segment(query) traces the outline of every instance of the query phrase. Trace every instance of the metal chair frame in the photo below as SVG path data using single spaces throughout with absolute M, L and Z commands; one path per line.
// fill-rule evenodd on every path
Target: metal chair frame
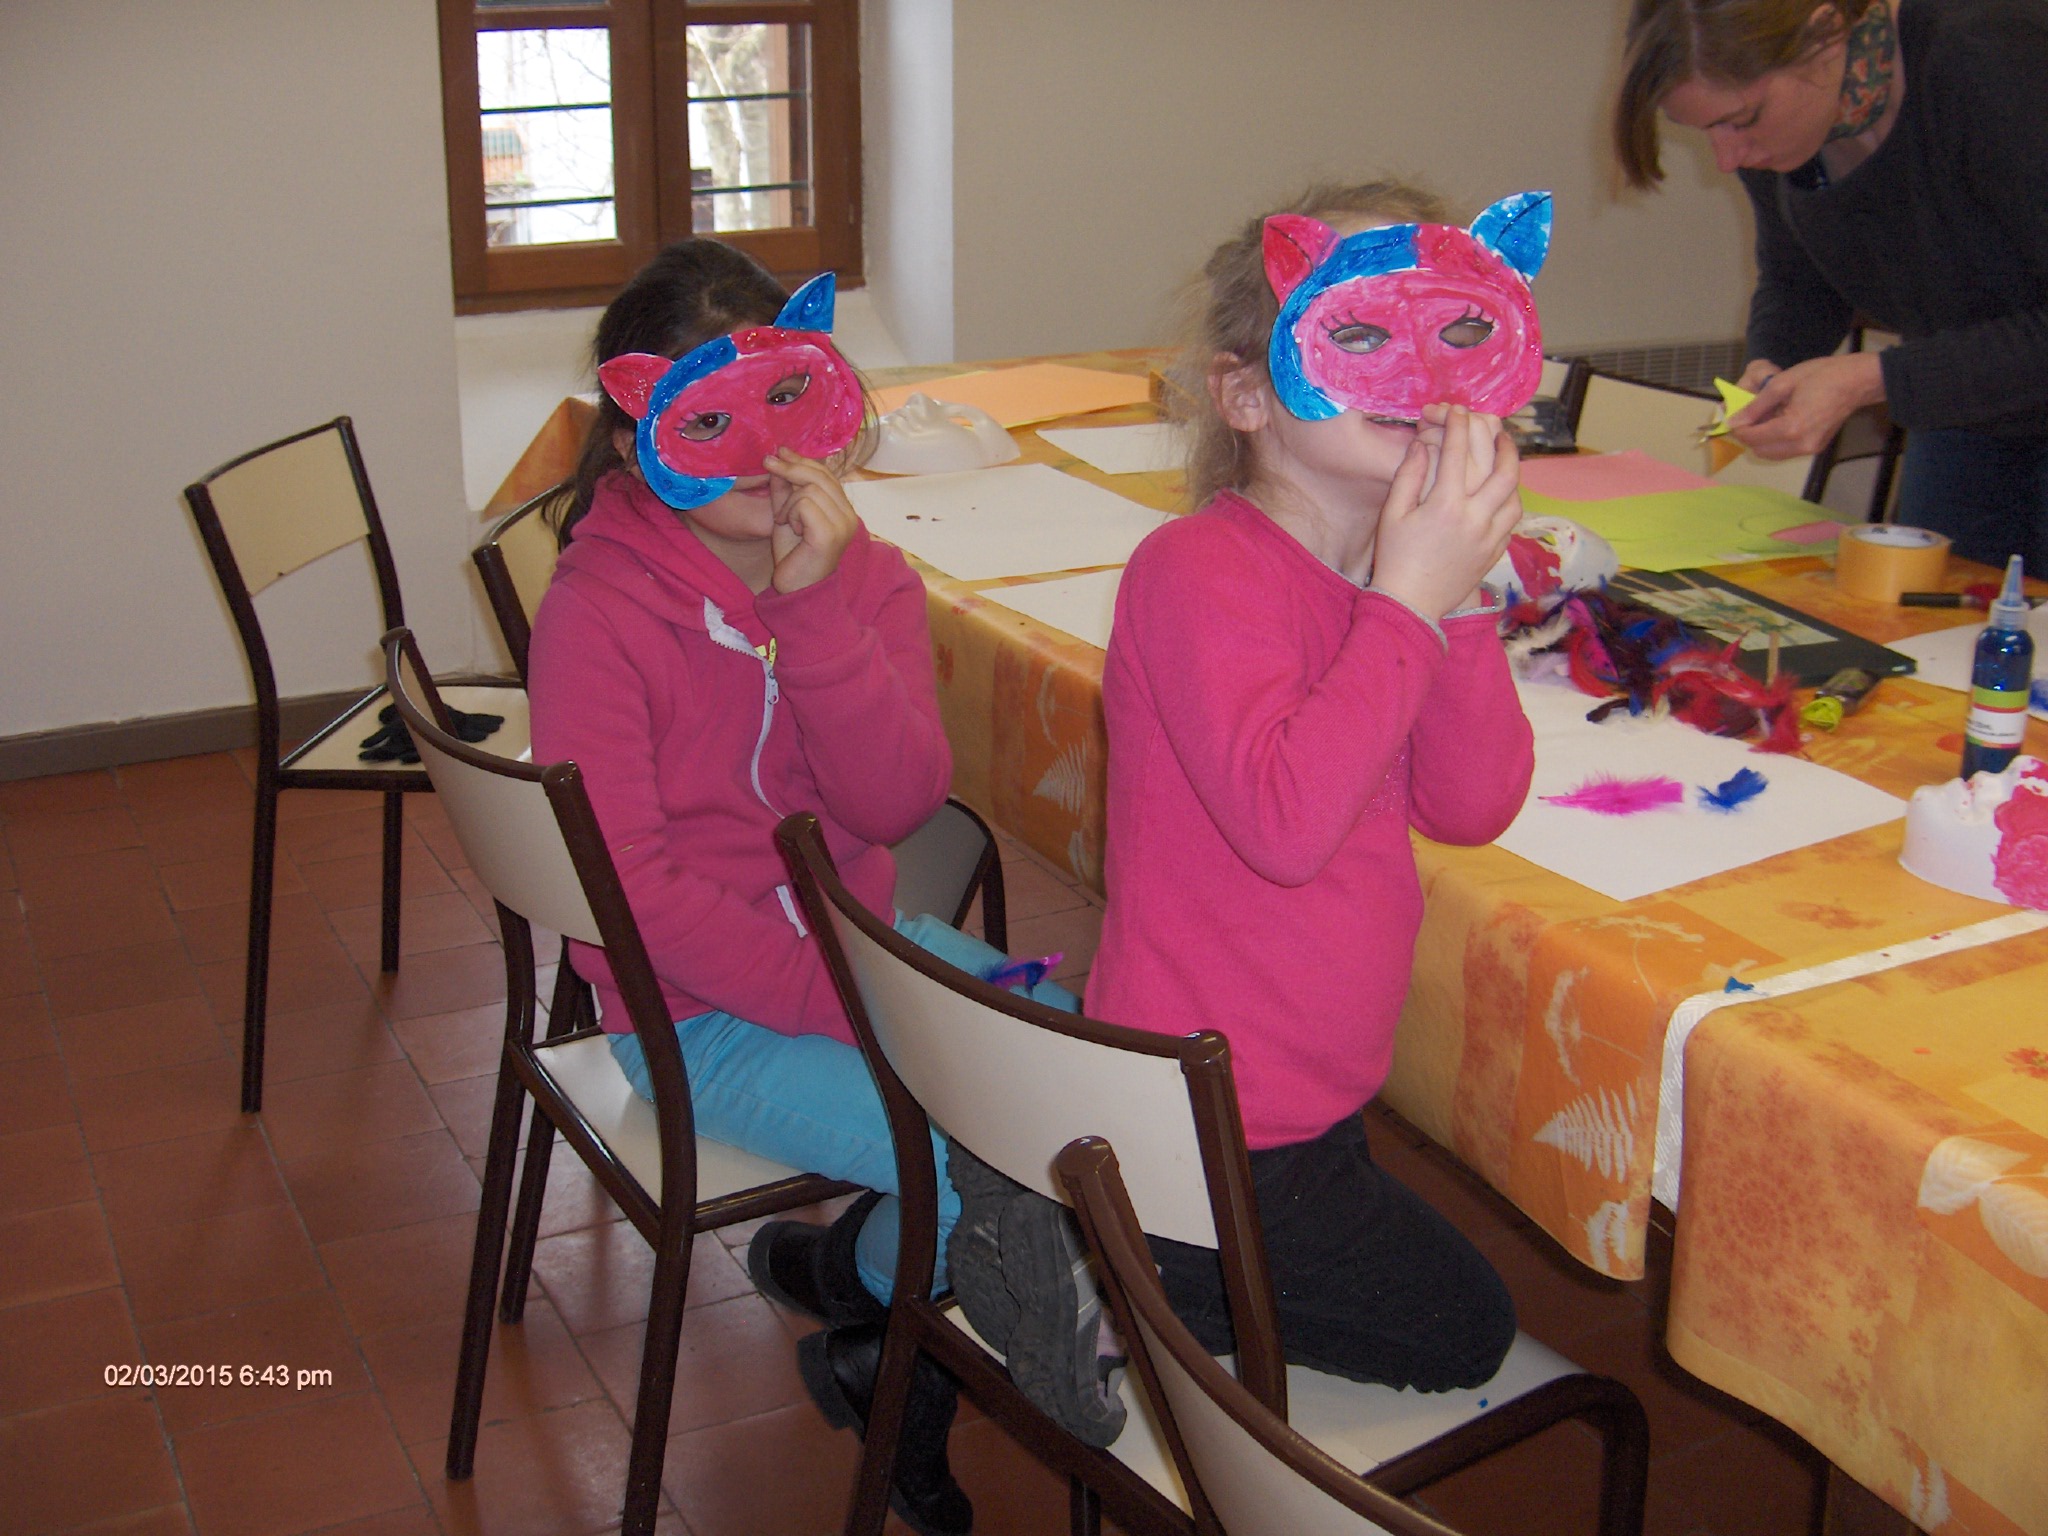
M 364 542 L 374 575 L 384 630 L 405 622 L 396 569 L 350 418 L 343 416 L 239 455 L 185 488 L 184 494 L 244 650 L 256 698 L 256 781 L 243 1018 L 241 1109 L 250 1114 L 261 1110 L 279 796 L 288 789 L 365 790 L 383 795 L 380 967 L 387 974 L 399 969 L 403 823 L 402 795 L 431 790 L 427 775 L 417 767 L 393 764 L 308 763 L 340 738 L 376 727 L 372 708 L 385 691 L 381 683 L 368 689 L 300 745 L 283 752 L 281 706 L 275 671 L 253 595 L 311 560 L 358 540 Z M 223 484 L 280 452 L 311 457 L 325 434 L 333 435 L 353 486 L 361 521 L 324 540 L 316 535 L 291 540 L 273 569 L 245 572 L 219 499 Z M 496 679 L 469 679 L 471 687 L 513 686 Z
M 622 1513 L 628 1536 L 648 1536 L 658 1515 L 676 1361 L 695 1235 L 849 1192 L 853 1186 L 700 1141 L 695 1134 L 687 1073 L 667 1006 L 575 763 L 539 766 L 499 756 L 456 739 L 410 633 L 398 628 L 384 638 L 388 685 L 475 869 L 496 901 L 507 971 L 507 1013 L 459 1357 L 445 1469 L 451 1481 L 472 1476 L 494 1315 L 516 1324 L 523 1312 L 550 1151 L 558 1132 L 656 1253 Z M 574 1092 L 581 1063 L 602 1051 L 594 1076 L 631 1096 L 600 1030 L 580 1008 L 581 986 L 561 967 L 547 1036 L 536 1039 L 539 994 L 532 924 L 543 910 L 564 935 L 603 946 L 645 1056 L 655 1097 L 652 1108 L 628 1097 L 626 1115 L 652 1119 L 659 1143 L 653 1178 L 635 1170 Z M 508 1250 L 507 1227 L 522 1116 L 530 1099 L 534 1110 L 522 1188 Z M 707 1162 L 728 1176 L 716 1191 L 705 1189 Z M 515 853 L 491 853 L 509 840 Z
M 1028 1187 L 1061 1199 L 1050 1165 L 1060 1149 L 1081 1134 L 1114 1134 L 1147 1154 L 1138 1168 L 1148 1231 L 1217 1248 L 1238 1344 L 1237 1372 L 1246 1389 L 1281 1418 L 1287 1417 L 1290 1373 L 1281 1344 L 1226 1042 L 1212 1030 L 1172 1037 L 1059 1012 L 957 971 L 912 945 L 862 908 L 839 880 L 814 817 L 785 818 L 776 836 L 882 1093 L 896 1149 L 902 1210 L 897 1286 L 847 1536 L 876 1536 L 881 1527 L 915 1358 L 925 1352 L 957 1377 L 963 1390 L 1046 1464 L 1070 1479 L 1070 1523 L 1077 1533 L 1097 1531 L 1103 1505 L 1126 1531 L 1185 1533 L 1192 1513 L 1112 1453 L 1083 1445 L 1022 1397 L 997 1357 L 952 1316 L 951 1301 L 928 1296 L 936 1253 L 937 1185 L 928 1126 L 972 1123 L 969 1144 L 985 1161 Z M 1640 1533 L 1647 1463 L 1647 1424 L 1632 1391 L 1619 1382 L 1585 1373 L 1522 1337 L 1496 1380 L 1474 1394 L 1471 1417 L 1431 1439 L 1386 1430 L 1435 1409 L 1384 1388 L 1359 1387 L 1293 1368 L 1296 1381 L 1335 1388 L 1389 1446 L 1369 1473 L 1374 1485 L 1399 1494 L 1435 1480 L 1567 1417 L 1586 1419 L 1604 1439 L 1601 1536 Z

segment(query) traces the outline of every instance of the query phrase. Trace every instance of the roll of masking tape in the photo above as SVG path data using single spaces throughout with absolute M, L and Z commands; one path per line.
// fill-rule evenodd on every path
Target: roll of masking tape
M 1849 595 L 1876 602 L 1897 603 L 1902 592 L 1937 590 L 1945 579 L 1950 541 L 1944 536 L 1923 529 L 1889 524 L 1861 524 L 1848 527 L 1837 542 L 1836 575 L 1838 587 Z

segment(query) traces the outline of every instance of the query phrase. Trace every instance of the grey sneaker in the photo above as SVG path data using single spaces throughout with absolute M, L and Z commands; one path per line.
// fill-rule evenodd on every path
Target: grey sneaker
M 962 1202 L 961 1214 L 947 1239 L 945 1258 L 952 1291 L 975 1332 L 995 1351 L 1006 1354 L 1019 1311 L 1004 1276 L 999 1244 L 999 1225 L 1003 1210 L 1012 1198 L 1025 1192 L 1024 1187 L 982 1161 L 957 1141 L 949 1142 L 948 1175 Z
M 1027 1191 L 1014 1196 L 1003 1208 L 999 1236 L 1004 1275 L 1018 1311 L 1005 1355 L 1012 1381 L 1029 1400 L 1084 1443 L 1100 1447 L 1113 1443 L 1125 1424 L 1126 1410 L 1120 1396 L 1109 1389 L 1110 1371 L 1122 1361 L 1100 1353 L 1102 1305 L 1072 1212 L 1056 1202 Z

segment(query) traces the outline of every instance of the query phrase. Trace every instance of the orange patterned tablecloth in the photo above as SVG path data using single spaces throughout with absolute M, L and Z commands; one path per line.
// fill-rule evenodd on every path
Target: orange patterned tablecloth
M 2048 1534 L 2048 1232 L 2048 936 L 2034 934 L 1775 1001 L 1728 1009 L 1700 1026 L 1688 1046 L 1684 1186 L 1670 1324 L 1673 1355 L 1698 1374 L 1792 1425 L 1837 1464 L 1931 1529 Z M 1896 863 L 1904 824 L 1891 823 L 1628 902 L 1612 901 L 1500 849 L 1415 844 L 1428 907 L 1386 1100 L 1500 1190 L 1583 1263 L 1616 1278 L 1642 1275 L 1664 1030 L 1684 998 L 1977 924 L 2008 910 L 1922 883 Z M 954 791 L 1047 857 L 1100 889 L 1105 767 L 1101 650 L 1000 605 L 1005 580 L 966 583 L 924 567 L 942 707 L 956 757 Z M 1902 796 L 1956 772 L 1964 696 L 1907 679 L 1888 679 L 1835 734 L 1814 737 L 1812 759 Z M 1965 612 L 1875 606 L 1839 594 L 1826 561 L 1803 555 L 1723 572 L 1770 597 L 1881 641 L 1971 620 Z M 1178 474 L 1106 476 L 1019 429 L 1023 454 L 1155 507 L 1179 508 Z M 1967 1168 L 1991 1167 L 1992 1193 L 1940 1211 L 1922 1203 L 1923 1170 L 1942 1145 Z M 2001 1247 L 1989 1212 L 2034 1234 L 2021 1259 Z M 1088 366 L 1143 372 L 1144 353 L 1064 358 Z M 1085 417 L 1088 426 L 1151 419 L 1138 407 Z M 566 467 L 524 463 L 530 494 Z M 2034 723 L 2028 750 L 2048 756 L 2048 728 Z M 909 382 L 940 370 L 897 370 L 877 382 Z

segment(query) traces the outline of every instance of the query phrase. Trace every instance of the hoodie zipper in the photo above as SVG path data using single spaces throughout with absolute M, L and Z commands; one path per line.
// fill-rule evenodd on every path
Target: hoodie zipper
M 738 629 L 727 622 L 721 609 L 707 596 L 704 601 L 704 615 L 707 633 L 714 644 L 734 652 L 752 656 L 762 664 L 764 675 L 764 701 L 761 723 L 750 764 L 750 781 L 757 798 L 779 819 L 783 814 L 767 797 L 760 776 L 761 759 L 773 722 L 775 708 L 779 700 L 779 686 L 775 674 L 776 642 L 772 637 L 764 648 L 755 646 Z M 808 929 L 802 920 L 788 884 L 781 884 L 774 889 L 785 914 L 800 938 L 808 936 Z

